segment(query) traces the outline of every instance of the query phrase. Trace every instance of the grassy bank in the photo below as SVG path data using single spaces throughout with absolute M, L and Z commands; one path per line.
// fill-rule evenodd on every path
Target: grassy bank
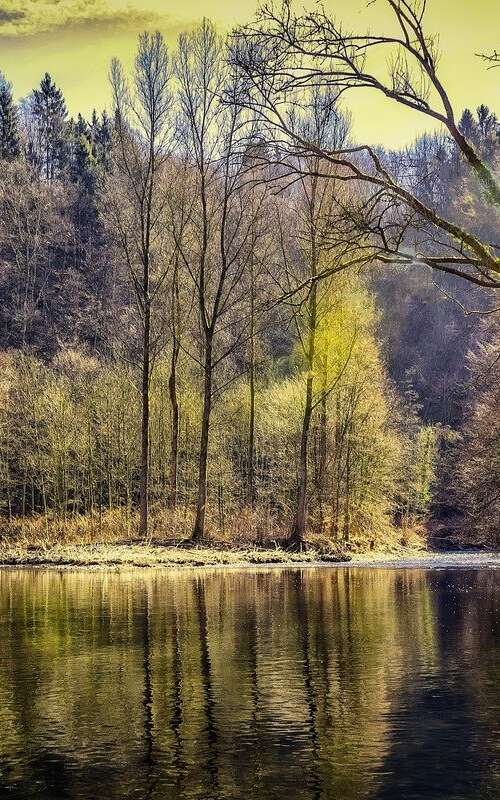
M 337 548 L 313 541 L 307 541 L 302 552 L 292 551 L 277 543 L 272 546 L 230 545 L 226 542 L 207 542 L 200 546 L 192 546 L 185 542 L 172 543 L 131 541 L 90 543 L 56 543 L 46 545 L 14 542 L 3 539 L 0 543 L 0 566 L 39 566 L 100 568 L 119 567 L 191 567 L 281 565 L 286 566 L 316 564 L 350 563 L 371 563 L 404 559 L 412 559 L 424 556 L 429 552 L 418 547 L 397 547 L 384 551 L 355 551 Z
M 0 565 L 41 565 L 91 567 L 138 566 L 136 567 L 237 565 L 332 563 L 349 560 L 353 556 L 366 553 L 367 557 L 384 556 L 395 557 L 425 549 L 425 541 L 419 532 L 397 536 L 391 531 L 379 534 L 375 541 L 355 536 L 348 542 L 342 541 L 337 542 L 327 537 L 310 534 L 301 553 L 286 548 L 287 530 L 272 529 L 264 533 L 257 531 L 254 525 L 244 525 L 245 520 L 236 520 L 238 526 L 222 535 L 215 529 L 203 545 L 194 546 L 188 541 L 192 521 L 179 516 L 174 519 L 168 515 L 154 516 L 154 534 L 145 542 L 136 538 L 137 520 L 132 517 L 125 518 L 115 512 L 108 512 L 97 517 L 74 516 L 66 520 L 41 516 L 15 519 L 0 526 Z
M 132 543 L 89 545 L 55 545 L 48 548 L 22 547 L 2 543 L 0 547 L 0 567 L 45 567 L 62 569 L 123 570 L 130 568 L 210 568 L 219 567 L 238 568 L 279 566 L 286 567 L 348 565 L 353 567 L 442 569 L 447 568 L 500 568 L 500 553 L 484 551 L 440 552 L 405 547 L 389 552 L 373 551 L 350 554 L 332 551 L 324 551 L 310 547 L 304 553 L 290 552 L 281 547 L 269 548 L 229 548 L 219 545 L 192 548 L 148 543 Z
M 322 552 L 310 547 L 302 552 L 290 552 L 279 546 L 271 549 L 246 547 L 231 548 L 221 545 L 215 545 L 195 547 L 172 546 L 148 543 L 127 543 L 86 545 L 82 544 L 60 544 L 45 548 L 29 546 L 13 545 L 6 542 L 0 544 L 0 565 L 36 566 L 113 567 L 125 566 L 148 567 L 183 566 L 189 567 L 202 566 L 237 566 L 267 564 L 299 565 L 321 561 L 327 563 L 345 560 L 348 556 L 340 551 Z

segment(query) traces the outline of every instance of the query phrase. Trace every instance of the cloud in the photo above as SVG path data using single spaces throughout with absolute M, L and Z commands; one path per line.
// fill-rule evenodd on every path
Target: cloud
M 111 9 L 104 0 L 0 0 L 0 37 L 22 37 L 70 28 L 102 26 L 121 27 L 138 27 L 150 24 L 158 20 L 160 16 L 152 12 L 129 6 L 122 9 Z

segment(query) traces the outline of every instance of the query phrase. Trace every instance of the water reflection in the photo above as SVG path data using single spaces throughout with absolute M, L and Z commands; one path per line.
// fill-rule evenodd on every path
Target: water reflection
M 498 614 L 500 578 L 496 570 L 455 571 L 306 569 L 302 571 L 115 573 L 0 570 L 0 795 L 18 800 L 72 798 L 138 798 L 204 800 L 211 798 L 378 800 L 484 800 L 500 797 L 500 626 Z

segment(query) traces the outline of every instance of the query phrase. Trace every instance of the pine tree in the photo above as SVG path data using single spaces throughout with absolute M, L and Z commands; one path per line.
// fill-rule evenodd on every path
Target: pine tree
M 46 180 L 50 181 L 57 177 L 65 166 L 67 155 L 67 146 L 65 134 L 67 125 L 66 120 L 67 112 L 64 98 L 62 92 L 54 83 L 50 75 L 46 73 L 40 84 L 39 89 L 33 90 L 31 101 L 31 112 L 35 123 L 36 141 L 33 148 L 35 161 L 35 165 Z
M 495 127 L 497 123 L 497 119 L 495 114 L 490 112 L 490 109 L 485 104 L 481 104 L 477 109 L 478 124 L 483 138 L 486 138 Z
M 71 159 L 69 172 L 72 179 L 83 184 L 88 188 L 92 188 L 94 176 L 95 157 L 93 151 L 91 137 L 91 130 L 85 119 L 79 113 L 76 123 L 71 120 Z
M 463 112 L 461 118 L 459 122 L 459 128 L 465 137 L 474 142 L 477 138 L 477 129 L 475 120 L 473 115 L 470 109 L 466 108 Z
M 12 98 L 11 85 L 0 72 L 0 159 L 12 160 L 18 157 L 20 153 L 20 141 L 18 125 L 18 115 L 17 110 Z
M 108 172 L 110 168 L 110 154 L 112 138 L 112 126 L 111 121 L 105 110 L 102 114 L 100 120 L 99 119 L 95 110 L 94 109 L 90 126 L 90 135 L 92 146 L 92 152 L 96 162 L 104 171 Z

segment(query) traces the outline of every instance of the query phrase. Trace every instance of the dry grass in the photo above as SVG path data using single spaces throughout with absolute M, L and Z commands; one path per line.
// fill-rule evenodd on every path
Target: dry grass
M 55 545 L 48 548 L 29 547 L 10 544 L 4 541 L 0 546 L 0 565 L 97 566 L 107 567 L 126 566 L 149 567 L 174 566 L 211 566 L 224 565 L 228 566 L 270 564 L 281 564 L 285 565 L 314 563 L 320 561 L 339 561 L 346 557 L 339 553 L 321 553 L 311 548 L 301 552 L 290 552 L 278 547 L 271 549 L 223 549 L 219 547 L 171 547 L 147 543 L 137 544 Z
M 264 564 L 304 564 L 318 562 L 336 562 L 348 560 L 351 554 L 365 553 L 374 550 L 373 543 L 362 537 L 354 537 L 348 548 L 337 545 L 325 537 L 310 535 L 302 552 L 291 552 L 283 545 L 287 531 L 274 528 L 264 537 L 256 522 L 243 517 L 234 519 L 230 529 L 223 533 L 209 528 L 208 541 L 194 548 L 188 541 L 193 519 L 182 509 L 175 514 L 153 508 L 151 516 L 151 534 L 147 541 L 137 540 L 137 517 L 120 510 L 110 511 L 99 515 L 83 516 L 74 515 L 68 518 L 39 516 L 4 522 L 0 529 L 0 564 L 104 567 L 129 566 L 198 566 Z M 376 554 L 399 554 L 424 548 L 424 538 L 416 532 L 411 539 L 402 543 L 398 537 L 387 534 L 377 539 Z
M 347 556 L 329 545 L 327 549 L 309 546 L 301 553 L 288 552 L 276 541 L 254 542 L 252 529 L 245 537 L 241 529 L 238 537 L 230 540 L 228 534 L 223 538 L 212 533 L 208 542 L 201 546 L 192 547 L 188 542 L 192 521 L 182 510 L 175 515 L 163 511 L 160 513 L 153 511 L 151 518 L 151 534 L 147 541 L 138 541 L 136 534 L 138 519 L 119 510 L 92 516 L 73 516 L 65 521 L 59 517 L 35 517 L 14 520 L 0 528 L 0 564 L 19 565 L 89 566 L 195 566 L 310 563 L 319 560 L 339 561 Z

